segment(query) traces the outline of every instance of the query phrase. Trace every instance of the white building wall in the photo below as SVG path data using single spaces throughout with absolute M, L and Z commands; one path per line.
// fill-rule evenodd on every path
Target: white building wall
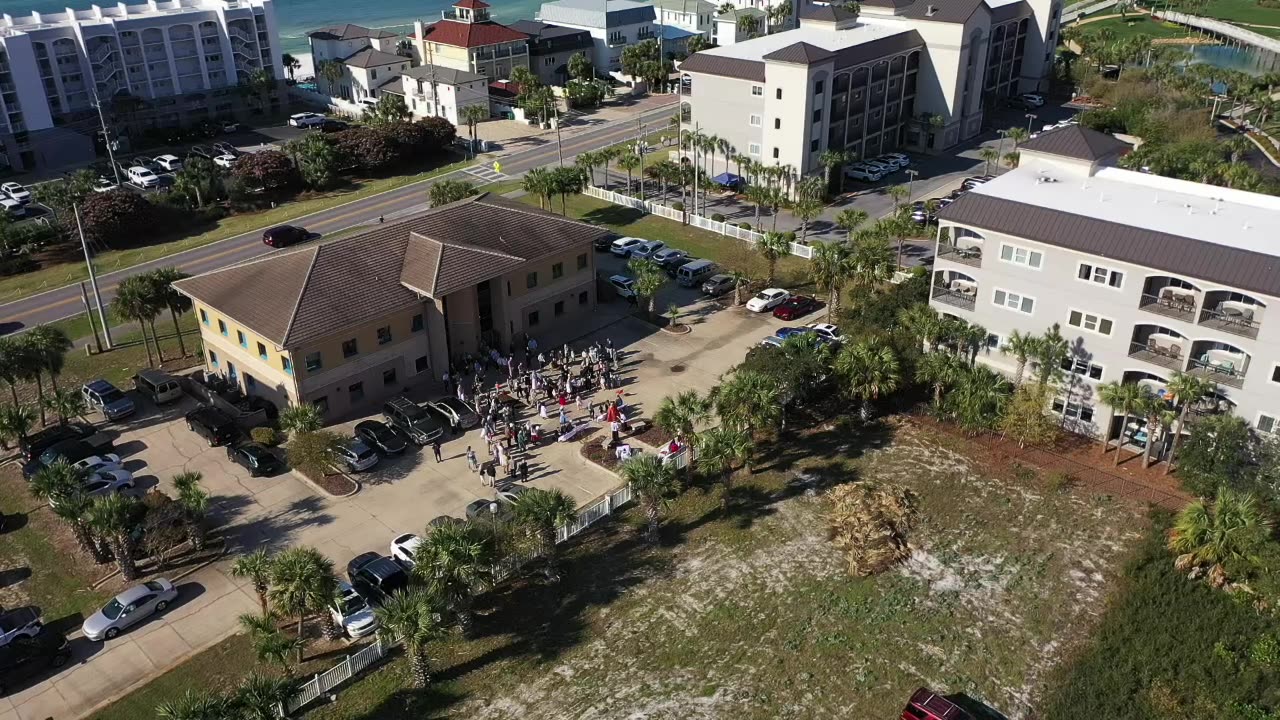
M 696 75 L 690 85 L 690 95 L 680 97 L 681 103 L 688 103 L 692 109 L 691 122 L 682 127 L 686 130 L 698 129 L 705 134 L 718 136 L 727 140 L 740 152 L 755 160 L 772 164 L 772 160 L 765 146 L 764 118 L 766 114 L 763 83 L 711 75 Z M 760 95 L 752 95 L 753 86 L 761 89 Z M 750 124 L 753 117 L 760 118 L 760 125 Z M 755 152 L 750 151 L 754 144 Z

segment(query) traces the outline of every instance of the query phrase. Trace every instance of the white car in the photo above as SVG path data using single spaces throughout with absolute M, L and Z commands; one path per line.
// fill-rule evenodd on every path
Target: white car
M 887 153 L 881 157 L 884 159 L 892 160 L 897 164 L 899 168 L 905 168 L 911 166 L 911 161 L 908 155 L 901 153 Z
M 639 238 L 631 237 L 623 237 L 613 241 L 610 247 L 610 251 L 613 255 L 621 257 L 629 257 L 632 250 L 646 241 Z
M 631 252 L 630 257 L 636 259 L 654 259 L 654 255 L 662 250 L 666 247 L 664 242 L 660 241 L 647 241 L 631 248 Z
M 817 336 L 831 342 L 839 342 L 843 340 L 840 328 L 834 324 L 814 322 L 807 325 L 805 327 L 812 330 Z
M 119 455 L 112 453 L 106 453 L 101 455 L 97 455 L 86 458 L 74 463 L 73 467 L 88 473 L 103 469 L 113 469 L 122 467 L 122 462 Z
M 885 175 L 895 172 L 897 169 L 896 165 L 887 163 L 873 159 L 862 160 L 862 165 L 874 171 L 877 171 Z
M 18 182 L 6 182 L 0 185 L 0 191 L 2 191 L 11 198 L 25 205 L 31 201 L 31 192 Z
M 226 154 L 215 156 L 213 161 L 216 166 L 229 169 L 233 166 L 237 158 L 234 155 Z
M 875 163 L 889 167 L 895 170 L 907 167 L 897 157 L 893 157 L 886 155 L 882 155 L 873 159 Z
M 1027 106 L 1036 108 L 1041 107 L 1045 104 L 1045 100 L 1042 95 L 1034 93 L 1026 93 L 1019 96 L 1019 99 Z
M 288 120 L 288 124 L 295 127 L 303 128 L 317 126 L 321 125 L 324 121 L 324 116 L 313 112 L 304 112 L 291 115 Z
M 9 217 L 22 217 L 26 215 L 26 208 L 22 203 L 7 196 L 0 196 L 0 206 Z
M 118 467 L 101 467 L 86 476 L 81 486 L 83 493 L 91 498 L 105 497 L 134 487 L 133 473 Z M 48 500 L 49 506 L 55 509 L 58 505 L 58 496 L 51 495 Z
M 636 296 L 633 279 L 620 275 L 615 275 L 608 278 L 608 282 L 613 288 L 619 297 L 633 300 Z
M 139 166 L 128 167 L 127 175 L 130 183 L 141 188 L 148 188 L 157 186 L 160 181 L 158 176 L 152 170 Z
M 846 168 L 845 175 L 850 179 L 868 182 L 876 182 L 882 179 L 883 173 L 866 166 L 857 165 Z
M 746 304 L 746 308 L 752 312 L 764 312 L 772 309 L 780 304 L 790 297 L 792 294 L 785 290 L 777 288 L 769 288 L 761 291 Z
M 390 554 L 394 560 L 407 570 L 411 570 L 415 564 L 413 558 L 414 554 L 423 541 L 419 536 L 411 533 L 405 533 L 393 539 L 390 545 Z
M 176 172 L 181 170 L 183 166 L 183 161 L 175 155 L 167 154 L 154 157 L 154 162 L 166 171 L 172 172 Z
M 331 617 L 352 640 L 372 634 L 378 629 L 379 623 L 367 601 L 346 581 L 338 580 L 336 597 L 330 608 Z
M 92 188 L 93 192 L 98 193 L 104 193 L 118 188 L 118 185 L 114 181 L 104 177 L 99 177 L 94 184 Z

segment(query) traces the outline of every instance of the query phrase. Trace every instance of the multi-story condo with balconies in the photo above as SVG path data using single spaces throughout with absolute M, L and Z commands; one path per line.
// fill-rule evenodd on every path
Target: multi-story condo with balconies
M 272 0 L 157 0 L 141 5 L 94 6 L 87 10 L 0 17 L 0 133 L 9 164 L 18 170 L 64 166 L 91 159 L 98 126 L 97 99 L 112 118 L 116 142 L 136 128 L 174 126 L 202 118 L 233 118 L 249 104 L 237 99 L 234 88 L 262 70 L 275 79 L 283 78 Z M 267 102 L 279 103 L 273 95 Z
M 737 151 L 763 163 L 789 165 L 804 176 L 824 171 L 818 159 L 825 149 L 846 151 L 856 160 L 900 148 L 939 151 L 979 134 L 986 108 L 1006 97 L 1042 88 L 1050 70 L 1060 5 L 1059 0 L 867 0 L 856 13 L 844 5 L 801 5 L 799 28 L 696 53 L 680 65 L 682 126 L 727 139 Z
M 411 51 L 417 64 L 451 68 L 497 80 L 509 78 L 512 70 L 518 67 L 529 69 L 528 35 L 491 20 L 489 5 L 481 0 L 457 0 L 450 9 L 442 12 L 442 20 L 432 23 L 415 22 L 415 33 L 410 39 Z
M 983 326 L 991 335 L 977 360 L 1012 375 L 1017 362 L 1003 347 L 1013 331 L 1039 335 L 1056 324 L 1071 347 L 1053 411 L 1064 416 L 1064 425 L 1073 431 L 1143 445 L 1147 439 L 1145 420 L 1131 418 L 1126 428 L 1121 417 L 1098 400 L 1098 386 L 1106 382 L 1139 383 L 1164 398 L 1173 372 L 1192 373 L 1212 381 L 1217 390 L 1192 406 L 1192 418 L 1219 412 L 1237 413 L 1262 433 L 1280 433 L 1280 316 L 1271 319 L 1269 308 L 1280 308 L 1280 198 L 1120 169 L 1113 164 L 1129 147 L 1111 136 L 1074 126 L 1045 133 L 1021 146 L 1019 167 L 971 190 L 939 213 L 940 225 L 930 304 L 940 312 Z M 1153 428 L 1157 448 L 1169 446 L 1160 428 Z

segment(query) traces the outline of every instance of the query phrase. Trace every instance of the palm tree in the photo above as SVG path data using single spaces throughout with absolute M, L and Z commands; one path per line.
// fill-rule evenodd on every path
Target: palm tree
M 23 341 L 18 338 L 10 336 L 11 337 L 0 337 L 0 377 L 9 385 L 13 407 L 20 403 L 16 391 L 16 384 L 24 373 L 23 365 L 25 361 Z
M 817 178 L 807 178 L 798 184 L 796 198 L 792 205 L 792 211 L 801 221 L 801 243 L 807 242 L 807 234 L 810 222 L 818 216 L 825 207 L 824 194 L 824 189 Z
M 846 231 L 846 242 L 852 241 L 852 237 L 855 229 L 867 221 L 868 217 L 868 212 L 858 209 L 847 209 L 840 212 L 836 218 L 836 224 Z
M 851 395 L 860 402 L 859 416 L 865 423 L 871 416 L 873 403 L 882 395 L 895 391 L 901 380 L 901 371 L 898 359 L 891 347 L 876 339 L 868 339 L 847 347 L 836 357 L 836 369 L 844 377 Z
M 36 420 L 36 412 L 26 405 L 14 404 L 0 408 L 0 441 L 7 450 L 10 441 L 19 446 L 26 439 Z
M 243 614 L 238 617 L 239 624 L 248 632 L 255 653 L 261 661 L 268 662 L 274 661 L 280 665 L 286 676 L 292 676 L 292 668 L 290 664 L 290 656 L 301 651 L 306 642 L 300 637 L 288 637 L 279 630 L 279 617 L 272 611 L 265 610 L 261 615 Z
M 1014 142 L 1013 152 L 1016 152 L 1021 142 L 1025 142 L 1029 137 L 1027 130 L 1023 127 L 1019 126 L 1009 128 L 1005 132 L 1005 136 Z
M 595 169 L 600 163 L 600 157 L 595 151 L 586 151 L 578 154 L 574 161 L 576 166 L 582 169 L 589 176 L 591 185 L 595 185 L 595 177 L 594 175 Z
M 1180 569 L 1206 565 L 1213 566 L 1209 578 L 1220 578 L 1220 584 L 1225 582 L 1224 563 L 1237 560 L 1256 561 L 1254 553 L 1268 538 L 1270 525 L 1252 494 L 1236 492 L 1222 485 L 1211 506 L 1202 500 L 1193 501 L 1180 511 L 1168 536 L 1168 548 L 1179 555 L 1174 564 Z
M 524 526 L 538 548 L 538 552 L 544 559 L 547 578 L 554 582 L 559 580 L 557 542 L 557 527 L 570 525 L 577 521 L 577 502 L 558 489 L 546 490 L 533 488 L 518 496 L 512 508 L 516 521 Z
M 1038 336 L 1014 330 L 1008 338 L 1005 344 L 1004 350 L 1013 355 L 1017 362 L 1014 383 L 1015 387 L 1021 387 L 1028 359 L 1037 353 L 1041 340 Z
M 717 414 L 724 425 L 744 431 L 753 437 L 760 431 L 778 426 L 783 418 L 782 394 L 779 382 L 772 377 L 753 370 L 737 370 L 724 382 L 712 391 L 712 400 Z
M 233 711 L 233 703 L 227 698 L 213 691 L 201 689 L 187 688 L 183 694 L 176 699 L 164 701 L 155 708 L 155 715 L 160 720 L 227 720 Z
M 169 310 L 175 333 L 183 358 L 187 355 L 178 316 L 190 311 L 192 304 L 191 300 L 173 287 L 173 283 L 189 278 L 189 275 L 172 266 L 157 269 L 146 274 L 155 284 L 154 292 L 163 307 Z
M 492 584 L 494 565 L 498 559 L 493 539 L 469 524 L 441 526 L 433 529 L 415 551 L 413 573 L 433 596 L 440 599 L 447 610 L 451 611 L 465 634 L 470 633 L 473 619 L 473 593 L 482 592 Z
M 529 170 L 522 179 L 522 189 L 527 193 L 537 195 L 541 209 L 547 210 L 553 190 L 551 186 L 551 171 L 544 167 L 536 167 Z
M 467 105 L 460 110 L 460 119 L 467 125 L 471 140 L 471 146 L 474 150 L 476 143 L 476 134 L 478 123 L 489 118 L 489 110 L 487 105 Z
M 1187 415 L 1191 408 L 1204 397 L 1215 391 L 1215 384 L 1208 379 L 1182 372 L 1175 372 L 1168 384 L 1168 389 L 1178 404 L 1177 431 L 1173 438 L 1169 456 L 1164 469 L 1166 475 L 1171 471 L 1182 435 L 1187 427 Z
M 438 611 L 432 595 L 420 589 L 413 589 L 392 595 L 382 606 L 374 610 L 380 624 L 380 632 L 393 636 L 403 643 L 407 657 L 413 686 L 420 689 L 429 686 L 431 661 L 428 652 L 428 644 L 442 635 L 443 631 L 438 621 Z
M 206 536 L 205 521 L 211 496 L 199 485 L 202 477 L 200 472 L 187 471 L 174 476 L 173 483 L 178 491 L 178 502 L 182 508 L 188 540 L 193 550 L 198 552 L 204 549 Z
M 37 399 L 36 406 L 39 412 L 41 426 L 46 424 L 43 377 L 44 365 L 43 355 L 27 333 L 16 339 L 14 356 L 15 362 L 14 366 L 19 379 L 28 382 L 35 382 L 37 389 Z
M 1115 461 L 1113 465 L 1118 467 L 1123 443 L 1123 433 L 1128 424 L 1129 418 L 1133 409 L 1138 406 L 1142 399 L 1142 393 L 1144 389 L 1133 383 L 1123 383 L 1112 381 L 1098 387 L 1098 398 L 1112 409 L 1112 417 L 1117 409 L 1122 415 L 1121 434 L 1117 441 Z M 1110 422 L 1103 430 L 1102 440 L 1104 454 L 1109 442 Z
M 998 373 L 984 366 L 963 367 L 953 389 L 947 399 L 947 405 L 955 415 L 961 427 L 972 435 L 982 430 L 991 428 L 997 419 L 1003 416 L 1003 409 L 1006 401 L 1012 393 L 1012 386 Z
M 291 677 L 277 677 L 251 672 L 236 690 L 232 700 L 239 714 L 236 720 L 277 720 L 279 716 L 279 707 L 293 698 L 296 693 L 296 681 Z
M 710 408 L 708 400 L 700 396 L 696 390 L 685 390 L 673 396 L 664 397 L 653 418 L 656 425 L 673 436 L 689 442 L 694 438 L 697 427 L 708 419 Z
M 984 175 L 990 175 L 990 167 L 993 162 L 998 162 L 1000 158 L 1000 154 L 998 149 L 989 147 L 983 147 L 979 154 L 984 161 Z
M 618 471 L 622 479 L 627 482 L 633 494 L 644 511 L 647 521 L 646 537 L 652 544 L 658 541 L 658 529 L 662 509 L 679 490 L 679 485 L 673 467 L 663 463 L 656 455 L 646 453 L 633 456 L 619 466 Z
M 936 310 L 924 303 L 919 303 L 900 310 L 898 317 L 899 324 L 917 340 L 926 350 L 930 351 L 934 349 L 941 330 L 941 319 Z
M 144 347 L 147 353 L 149 366 L 154 368 L 155 364 L 148 341 L 147 330 L 147 321 L 152 320 L 159 312 L 151 283 L 145 276 L 139 275 L 126 278 L 119 283 L 116 290 L 116 295 L 111 304 L 116 315 L 137 321 L 142 329 Z M 157 355 L 160 351 L 157 342 Z
M 930 352 L 923 355 L 917 364 L 916 371 L 917 381 L 929 383 L 933 389 L 933 406 L 936 411 L 941 409 L 943 392 L 946 387 L 955 383 L 965 368 L 955 356 L 945 352 Z
M 819 157 L 819 163 L 823 166 L 825 175 L 825 186 L 829 189 L 832 183 L 832 174 L 837 171 L 850 160 L 848 153 L 832 149 L 829 149 L 822 152 Z M 843 173 L 840 173 L 839 192 L 843 193 Z
M 617 160 L 617 165 L 627 171 L 627 192 L 629 195 L 632 191 L 632 181 L 633 171 L 641 166 L 642 158 L 633 152 L 629 152 L 620 156 Z
M 768 267 L 767 282 L 770 287 L 775 285 L 777 264 L 780 258 L 784 257 L 790 253 L 790 243 L 782 233 L 772 232 L 766 232 L 756 244 L 756 250 L 765 260 Z
M 274 559 L 265 549 L 258 549 L 248 554 L 238 557 L 231 566 L 232 575 L 250 580 L 258 597 L 262 610 L 264 614 L 268 612 L 268 600 L 267 596 Z
M 298 434 L 319 431 L 324 425 L 323 415 L 318 406 L 311 403 L 300 403 L 288 406 L 279 413 L 278 422 L 281 428 L 287 432 Z
M 64 388 L 55 391 L 45 397 L 43 402 L 46 409 L 57 417 L 59 424 L 64 425 L 72 418 L 82 417 L 87 413 L 87 409 L 84 398 L 81 394 L 73 389 Z
M 708 430 L 700 434 L 698 465 L 706 474 L 718 478 L 722 486 L 721 511 L 727 511 L 731 494 L 733 478 L 736 466 L 749 462 L 752 452 L 752 440 L 747 431 L 722 425 Z
M 59 328 L 47 325 L 40 325 L 27 332 L 23 339 L 28 344 L 43 370 L 49 373 L 52 390 L 56 393 L 58 389 L 57 380 L 64 366 L 66 353 L 74 347 L 73 343 L 64 331 Z
M 275 557 L 271 574 L 271 586 L 267 594 L 271 604 L 284 613 L 293 615 L 297 617 L 296 638 L 302 641 L 306 614 L 325 611 L 337 592 L 333 562 L 316 550 L 308 547 L 296 547 L 285 550 Z M 297 646 L 297 663 L 302 662 L 302 645 Z
M 744 272 L 737 270 L 731 270 L 728 274 L 733 282 L 734 305 L 739 306 L 743 304 L 742 290 L 751 282 L 751 278 Z
M 1054 323 L 1039 340 L 1036 346 L 1034 354 L 1038 364 L 1036 371 L 1036 379 L 1039 384 L 1045 385 L 1059 377 L 1062 372 L 1062 365 L 1070 357 L 1070 346 L 1068 341 L 1061 335 L 1059 323 Z
M 135 561 L 132 533 L 136 526 L 142 509 L 139 501 L 132 497 L 120 494 L 113 494 L 96 499 L 86 512 L 86 519 L 89 527 L 97 534 L 105 539 L 106 543 L 117 563 L 123 580 L 130 582 L 138 578 L 138 573 Z
M 100 564 L 106 560 L 94 537 L 87 520 L 87 513 L 92 501 L 82 490 L 85 473 L 71 464 L 60 461 L 40 469 L 33 477 L 28 487 L 32 495 L 38 500 L 52 504 L 55 514 L 68 523 L 81 549 Z
M 828 296 L 826 322 L 831 322 L 839 302 L 839 296 L 845 282 L 849 276 L 849 251 L 843 244 L 823 242 L 815 245 L 809 268 L 811 280 L 818 290 L 826 292 Z

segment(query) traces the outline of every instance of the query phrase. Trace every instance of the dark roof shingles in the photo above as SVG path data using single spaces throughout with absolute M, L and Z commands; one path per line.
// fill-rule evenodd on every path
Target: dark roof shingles
M 395 37 L 395 33 L 384 30 L 372 29 L 352 24 L 343 24 L 318 29 L 310 32 L 308 36 L 316 39 L 327 40 L 347 40 L 363 38 L 370 38 L 379 39 Z
M 1021 143 L 1020 149 L 1033 151 L 1091 161 L 1096 161 L 1117 155 L 1129 149 L 1129 145 L 1111 135 L 1076 125 L 1071 125 L 1042 133 L 1037 137 Z
M 835 53 L 805 42 L 798 42 L 763 55 L 763 59 L 768 61 L 807 65 L 830 59 Z
M 761 61 L 756 61 L 702 53 L 695 53 L 687 58 L 680 66 L 680 71 L 694 72 L 735 78 L 760 82 L 765 82 L 765 63 Z

